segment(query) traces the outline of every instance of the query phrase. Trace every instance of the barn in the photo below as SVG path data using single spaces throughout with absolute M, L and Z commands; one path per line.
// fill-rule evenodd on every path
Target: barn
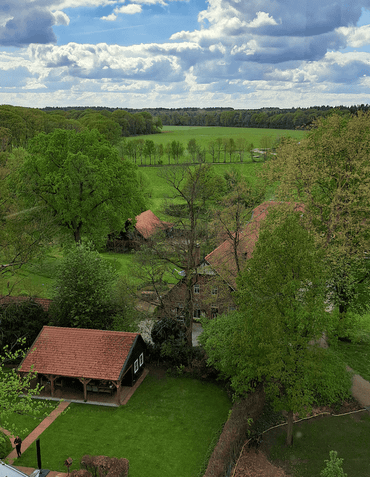
M 97 393 L 115 395 L 116 403 L 120 405 L 120 392 L 122 387 L 133 386 L 137 381 L 144 370 L 146 346 L 144 341 L 139 333 L 135 333 L 90 329 L 44 326 L 18 368 L 20 374 L 25 374 L 31 371 L 36 372 L 38 383 L 43 385 L 47 383 L 51 397 L 59 396 L 63 397 L 63 390 L 74 388 L 82 394 L 84 401 L 89 401 L 88 396 L 92 393 L 96 398 Z

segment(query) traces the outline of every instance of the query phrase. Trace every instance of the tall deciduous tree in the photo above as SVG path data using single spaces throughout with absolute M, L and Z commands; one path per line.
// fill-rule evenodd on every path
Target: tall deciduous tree
M 55 282 L 53 302 L 51 308 L 52 321 L 55 325 L 82 328 L 109 329 L 112 324 L 115 312 L 114 299 L 114 292 L 117 276 L 112 267 L 100 256 L 98 252 L 93 250 L 92 244 L 72 244 L 71 248 L 66 254 L 58 268 Z
M 211 166 L 204 163 L 196 166 L 179 166 L 171 168 L 167 168 L 162 172 L 162 176 L 171 187 L 173 193 L 171 198 L 174 202 L 166 210 L 166 214 L 172 214 L 175 232 L 172 240 L 158 241 L 152 245 L 155 249 L 155 254 L 157 258 L 181 270 L 186 289 L 184 304 L 184 313 L 188 344 L 192 345 L 192 328 L 194 312 L 194 284 L 197 280 L 197 268 L 199 264 L 200 243 L 204 237 L 204 219 L 207 215 L 209 205 L 215 198 L 220 188 L 219 183 L 222 179 L 213 173 Z
M 338 306 L 340 314 L 344 317 L 349 310 L 359 304 L 357 289 L 360 284 L 370 283 L 370 268 L 364 258 L 370 247 L 370 222 L 368 210 L 370 198 L 370 114 L 359 112 L 356 116 L 343 116 L 334 114 L 324 119 L 317 120 L 307 135 L 298 143 L 292 139 L 283 139 L 279 147 L 277 157 L 271 160 L 264 166 L 263 175 L 271 184 L 278 182 L 276 197 L 285 200 L 298 200 L 305 203 L 304 219 L 307 226 L 314 232 L 319 243 L 327 252 L 327 265 L 331 269 L 332 297 L 334 304 Z M 363 307 L 358 306 L 356 311 L 363 312 Z M 369 302 L 366 298 L 363 303 Z
M 350 378 L 346 373 L 343 363 L 336 363 L 334 355 L 318 346 L 318 340 L 324 331 L 330 331 L 333 317 L 325 311 L 324 301 L 326 292 L 325 274 L 320 254 L 317 250 L 313 239 L 301 224 L 301 217 L 296 213 L 289 215 L 286 220 L 276 226 L 272 222 L 271 211 L 261 232 L 253 255 L 238 280 L 238 296 L 239 310 L 228 323 L 228 316 L 205 326 L 205 335 L 201 339 L 210 358 L 210 363 L 228 375 L 236 392 L 242 393 L 252 389 L 256 382 L 263 382 L 266 393 L 272 401 L 276 409 L 285 410 L 288 416 L 287 444 L 292 445 L 293 412 L 305 413 L 319 396 L 328 404 L 346 396 L 350 388 Z
M 61 130 L 56 130 L 49 135 L 41 134 L 30 141 L 28 155 L 18 173 L 18 182 L 13 185 L 28 201 L 29 206 L 43 206 L 52 213 L 58 223 L 78 243 L 84 235 L 100 244 L 104 242 L 109 232 L 121 230 L 126 220 L 137 215 L 145 209 L 143 197 L 138 184 L 137 171 L 134 165 L 118 158 L 118 151 L 96 130 L 80 132 Z

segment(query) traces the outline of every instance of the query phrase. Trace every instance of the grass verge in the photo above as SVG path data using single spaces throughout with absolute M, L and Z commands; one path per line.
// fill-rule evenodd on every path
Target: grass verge
M 215 433 L 226 419 L 230 408 L 230 402 L 224 390 L 210 383 L 205 383 L 188 378 L 168 378 L 161 380 L 149 375 L 135 393 L 128 404 L 119 408 L 77 404 L 71 404 L 68 412 L 58 418 L 41 436 L 43 467 L 59 471 L 66 471 L 63 463 L 68 456 L 74 460 L 71 470 L 78 468 L 79 461 L 84 454 L 123 457 L 130 460 L 130 477 L 142 477 L 148 475 L 152 477 L 196 477 L 209 451 L 209 446 Z M 16 461 L 15 465 L 35 467 L 36 463 L 35 443 Z
M 264 441 L 268 441 L 269 449 L 269 458 L 273 463 L 282 467 L 294 477 L 306 477 L 319 476 L 321 471 L 325 466 L 325 460 L 329 459 L 329 450 L 337 450 L 339 458 L 344 458 L 343 469 L 349 477 L 364 477 L 370 475 L 370 455 L 368 451 L 368 444 L 370 437 L 370 415 L 366 410 L 352 414 L 340 416 L 329 416 L 319 417 L 294 424 L 294 445 L 290 448 L 285 447 L 286 432 L 285 427 L 270 431 L 263 436 Z

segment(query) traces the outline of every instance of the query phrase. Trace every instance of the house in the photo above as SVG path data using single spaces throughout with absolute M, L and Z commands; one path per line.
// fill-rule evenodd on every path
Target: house
M 72 388 L 83 395 L 84 401 L 88 400 L 88 392 L 116 394 L 116 398 L 118 405 L 121 386 L 133 386 L 144 369 L 146 346 L 140 334 L 114 331 L 75 328 L 44 326 L 18 368 L 19 374 L 25 374 L 31 371 L 36 372 L 38 383 L 43 385 L 46 381 L 50 387 L 50 394 L 53 398 L 56 392 L 63 397 L 63 389 Z
M 29 476 L 17 468 L 12 466 L 12 465 L 7 464 L 1 460 L 0 461 L 0 477 L 27 477 Z
M 133 249 L 138 249 L 142 243 L 149 240 L 159 231 L 164 231 L 170 235 L 174 224 L 160 220 L 151 210 L 148 210 L 135 217 L 136 222 L 134 226 L 131 225 L 131 219 L 127 220 L 125 226 L 125 230 L 117 234 L 111 234 L 108 236 L 107 249 L 117 252 L 122 252 Z
M 258 238 L 261 224 L 267 216 L 269 210 L 280 203 L 269 201 L 261 204 L 253 210 L 251 219 L 239 234 L 237 247 L 234 247 L 232 238 L 228 238 L 204 258 L 199 264 L 193 278 L 193 318 L 199 318 L 205 316 L 211 319 L 218 315 L 235 309 L 235 304 L 232 293 L 237 289 L 236 279 L 238 272 L 237 259 L 241 270 L 245 264 L 246 260 L 252 257 L 253 251 Z M 186 294 L 185 278 L 182 278 L 162 299 L 164 306 L 158 311 L 159 316 L 171 316 L 181 319 L 184 314 L 184 306 Z M 303 210 L 303 206 L 297 203 L 297 210 Z

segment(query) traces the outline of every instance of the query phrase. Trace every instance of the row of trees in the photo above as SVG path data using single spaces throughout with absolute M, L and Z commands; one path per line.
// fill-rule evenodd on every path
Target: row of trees
M 161 143 L 156 145 L 153 140 L 149 139 L 140 138 L 121 141 L 117 147 L 121 157 L 129 159 L 136 164 L 143 165 L 178 164 L 181 158 L 185 157 L 189 163 L 201 163 L 206 162 L 219 163 L 243 162 L 246 154 L 249 160 L 257 162 L 261 153 L 257 155 L 254 151 L 254 144 L 249 142 L 246 138 L 222 138 L 220 137 L 209 141 L 206 147 L 199 144 L 195 138 L 190 139 L 186 145 L 178 140 L 174 140 L 164 145 Z M 266 156 L 268 150 L 276 146 L 277 142 L 270 136 L 267 135 L 261 138 L 260 147 L 266 151 Z
M 30 140 L 39 133 L 50 133 L 57 129 L 73 130 L 77 131 L 97 129 L 110 143 L 115 144 L 123 137 L 159 133 L 162 127 L 160 118 L 153 118 L 150 113 L 143 111 L 132 114 L 124 110 L 118 109 L 111 111 L 103 109 L 99 111 L 89 109 L 64 111 L 59 109 L 48 112 L 44 110 L 6 105 L 0 105 L 0 152 L 4 152 L 13 147 L 27 147 Z

